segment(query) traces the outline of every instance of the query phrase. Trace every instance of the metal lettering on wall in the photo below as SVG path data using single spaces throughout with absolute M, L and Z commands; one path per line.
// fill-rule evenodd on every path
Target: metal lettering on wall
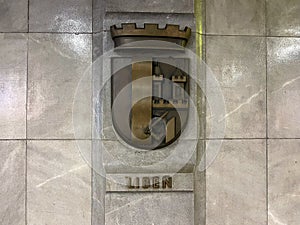
M 175 174 L 161 173 L 156 173 L 152 174 L 146 173 L 137 174 L 128 173 L 124 174 L 109 174 L 109 178 L 106 183 L 106 188 L 107 192 L 172 192 L 177 191 L 188 192 L 193 191 L 194 181 L 193 174 L 189 173 L 179 173 Z
M 162 148 L 172 143 L 179 137 L 187 122 L 189 110 L 189 102 L 188 98 L 189 90 L 189 78 L 188 74 L 179 68 L 165 62 L 161 58 L 145 56 L 143 59 L 131 57 L 131 65 L 121 69 L 113 74 L 111 82 L 113 113 L 113 125 L 119 136 L 130 145 L 138 148 L 150 150 Z M 111 34 L 116 47 L 125 46 L 130 50 L 134 49 L 134 43 L 141 41 L 153 40 L 170 42 L 182 47 L 185 46 L 191 34 L 191 29 L 186 27 L 183 31 L 176 25 L 168 25 L 162 29 L 158 28 L 158 24 L 145 24 L 143 28 L 137 28 L 135 24 L 123 24 L 121 28 L 114 26 L 111 27 Z M 130 110 L 130 118 L 124 118 L 123 111 Z M 113 104 L 120 95 L 122 100 L 116 105 Z M 126 51 L 125 47 L 120 49 L 120 51 Z M 186 58 L 181 60 L 186 64 Z M 128 91 L 124 91 L 127 86 Z
M 169 188 L 167 189 L 172 189 L 173 185 L 173 180 L 171 176 L 165 176 L 161 177 L 157 176 L 152 176 L 154 177 L 126 177 L 127 183 L 127 188 L 132 189 L 141 189 L 139 188 L 148 189 L 158 189 L 162 188 L 164 189 Z

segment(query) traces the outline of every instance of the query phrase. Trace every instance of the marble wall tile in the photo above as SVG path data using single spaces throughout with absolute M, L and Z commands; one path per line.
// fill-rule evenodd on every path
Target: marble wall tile
M 28 0 L 2 0 L 0 3 L 0 32 L 27 32 L 28 30 Z
M 193 14 L 183 14 L 181 15 L 169 13 L 124 13 L 122 12 L 118 13 L 112 12 L 108 12 L 110 13 L 106 13 L 103 23 L 103 26 L 104 30 L 108 31 L 110 30 L 110 26 L 115 25 L 120 26 L 122 22 L 123 23 L 136 23 L 138 28 L 139 27 L 143 27 L 145 22 L 146 23 L 156 23 L 160 25 L 159 27 L 164 28 L 166 24 L 176 24 L 180 25 L 180 29 L 184 29 L 186 25 L 192 29 L 192 31 L 196 31 L 196 25 L 195 21 L 194 16 Z
M 268 35 L 275 36 L 299 36 L 300 34 L 300 7 L 299 0 L 291 0 L 287 1 L 277 0 L 267 0 L 267 31 Z
M 194 225 L 194 218 L 193 193 L 185 193 L 179 192 L 177 193 L 138 193 L 134 194 L 124 193 L 111 193 L 106 195 L 106 218 L 105 225 L 114 225 L 118 224 L 127 225 L 150 225 L 154 224 L 165 225 Z
M 269 155 L 268 159 L 269 165 L 269 182 L 268 186 L 269 192 L 269 208 L 268 213 L 269 221 L 269 225 L 287 224 L 290 225 L 298 225 L 300 220 L 300 200 L 299 202 L 300 193 L 300 140 L 269 140 L 268 145 L 268 151 Z
M 109 12 L 140 12 L 163 13 L 193 13 L 194 11 L 194 0 L 187 0 L 183 1 L 169 0 L 168 1 L 164 0 L 155 0 L 157 1 L 149 0 L 140 1 L 138 0 L 106 0 L 106 11 Z
M 112 141 L 106 140 L 101 142 L 101 144 L 97 148 L 102 150 L 103 163 L 107 173 L 162 173 L 160 172 L 169 173 L 175 173 L 179 172 L 186 173 L 192 173 L 194 169 L 195 164 L 196 140 L 182 140 L 174 144 L 164 148 L 164 150 L 150 151 L 140 151 L 131 149 L 127 147 L 118 141 Z M 184 152 L 180 150 L 187 148 Z
M 232 138 L 260 138 L 265 137 L 266 123 L 266 103 L 265 98 L 266 80 L 265 43 L 264 38 L 256 37 L 241 37 L 243 36 L 231 37 L 210 36 L 206 38 L 206 62 L 208 66 L 212 71 L 212 75 L 215 77 L 220 87 L 207 81 L 207 94 L 213 96 L 219 91 L 224 97 L 226 114 L 217 120 L 221 122 L 225 121 L 226 126 L 225 137 Z M 213 138 L 210 134 L 210 127 L 212 120 L 217 117 L 215 112 L 208 110 L 207 117 L 208 128 L 207 135 Z M 207 103 L 208 108 L 213 104 L 220 104 L 215 102 L 209 102 L 208 98 Z M 220 133 L 216 137 L 222 138 Z M 207 76 L 211 76 L 210 72 Z
M 102 56 L 104 52 L 103 45 L 103 40 L 105 36 L 106 38 L 105 34 L 108 32 L 101 32 L 93 34 L 93 47 L 92 45 L 93 53 L 93 62 L 95 62 L 98 58 Z
M 263 35 L 265 32 L 265 1 L 257 0 L 207 0 L 206 3 L 206 30 L 208 34 L 216 34 L 239 35 Z
M 1 206 L 0 211 L 0 220 L 2 225 L 25 225 L 25 161 L 26 161 L 25 157 L 26 147 L 24 141 L 1 141 L 0 144 L 0 191 L 1 189 L 0 198 L 0 202 Z
M 91 222 L 91 170 L 81 156 L 75 141 L 29 141 L 28 144 L 27 180 L 28 186 L 27 190 L 28 224 L 40 224 L 55 225 L 60 224 L 89 225 Z M 89 141 L 79 141 L 84 143 L 90 147 Z
M 300 66 L 300 38 L 269 38 L 268 41 L 268 123 L 269 137 L 276 138 L 300 138 L 300 113 L 299 115 L 300 107 L 300 72 L 299 74 Z
M 49 1 L 45 0 L 30 0 L 29 5 L 29 30 L 32 32 L 92 32 L 92 0 L 53 0 Z
M 105 14 L 105 5 L 106 1 L 104 0 L 91 0 L 93 1 L 93 5 L 92 9 L 93 13 L 92 24 L 93 28 L 92 26 L 93 33 L 98 32 L 104 31 L 103 30 L 103 22 Z
M 90 102 L 91 91 L 90 72 L 90 68 L 92 60 L 91 39 L 91 35 L 53 34 L 31 34 L 29 38 L 29 44 L 28 105 L 28 137 L 33 138 L 74 138 L 74 134 L 73 125 L 80 126 L 80 130 L 76 130 L 76 138 L 90 138 L 90 123 L 91 119 Z M 75 93 L 80 93 L 81 101 L 73 103 L 79 99 L 75 97 Z M 73 114 L 73 109 L 81 109 L 80 114 Z M 79 87 L 79 83 L 84 84 Z
M 106 175 L 105 177 L 106 172 L 103 165 L 102 155 L 102 151 L 100 150 L 99 149 L 100 141 L 94 140 L 92 142 L 92 169 L 93 167 L 92 174 L 92 221 L 91 225 L 94 225 L 105 224 L 105 204 L 106 184 Z
M 224 141 L 219 153 L 215 160 L 207 170 L 206 176 L 207 180 L 206 193 L 206 197 L 207 201 L 206 206 L 207 225 L 241 225 L 239 224 L 249 225 L 266 224 L 266 157 L 265 140 L 234 140 L 230 141 Z
M 0 139 L 21 139 L 26 137 L 26 93 L 27 59 L 27 35 L 15 34 L 0 34 L 0 105 Z

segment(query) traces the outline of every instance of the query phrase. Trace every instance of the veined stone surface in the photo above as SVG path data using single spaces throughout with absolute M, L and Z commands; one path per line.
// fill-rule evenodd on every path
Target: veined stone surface
M 193 13 L 194 11 L 194 0 L 176 1 L 178 0 L 155 0 L 157 1 L 150 0 L 146 0 L 142 1 L 138 0 L 106 0 L 106 11 L 109 12 L 140 12 L 163 13 Z
M 300 76 L 299 72 L 300 68 L 300 38 L 268 38 L 268 121 L 269 119 L 268 128 L 269 136 L 273 138 L 300 138 L 300 84 Z
M 0 3 L 0 32 L 27 32 L 28 28 L 28 0 L 2 0 Z
M 299 199 L 300 195 L 300 140 L 269 140 L 268 143 L 269 155 L 268 159 L 269 165 L 268 167 L 269 171 L 269 196 L 268 213 L 269 221 L 269 225 L 287 224 L 290 225 L 298 225 L 300 220 L 300 203 Z
M 110 193 L 106 195 L 106 218 L 105 225 L 115 225 L 120 224 L 129 225 L 175 225 L 194 225 L 194 198 L 193 193 L 121 193 Z
M 27 170 L 28 174 L 27 183 L 28 185 L 27 190 L 28 224 L 42 224 L 53 225 L 62 224 L 85 225 L 89 225 L 91 220 L 91 169 L 82 158 L 78 149 L 75 141 L 62 140 L 60 141 L 44 141 L 38 140 L 28 142 L 28 148 L 27 152 L 28 156 Z M 89 146 L 91 142 L 85 141 L 79 141 Z
M 0 34 L 0 119 L 0 139 L 21 139 L 26 137 L 26 81 L 27 61 L 26 57 L 27 53 L 27 34 Z
M 49 1 L 45 0 L 31 0 L 29 3 L 29 30 L 32 32 L 92 32 L 92 0 L 53 0 Z
M 208 34 L 225 35 L 261 35 L 265 34 L 265 1 L 257 0 L 206 0 L 206 16 L 207 14 L 206 29 Z
M 0 210 L 0 221 L 2 225 L 25 225 L 25 189 L 25 182 L 26 158 L 25 160 L 26 148 L 25 141 L 0 141 L 0 191 L 0 201 L 1 205 Z
M 66 138 L 91 138 L 91 81 L 87 79 L 85 85 L 82 85 L 83 89 L 77 90 L 80 80 L 85 78 L 85 74 L 88 70 L 90 66 L 92 58 L 91 43 L 91 35 L 83 34 L 78 35 L 72 34 L 30 34 L 29 40 L 28 59 L 28 120 L 28 137 L 33 138 L 61 139 Z M 74 99 L 76 92 L 80 92 L 82 99 L 86 100 L 78 103 L 81 105 L 74 105 Z M 74 107 L 80 108 L 81 112 L 80 120 L 74 120 Z M 75 136 L 74 133 L 74 126 L 73 122 L 79 124 L 81 128 Z
M 267 25 L 268 29 L 267 31 L 269 36 L 299 36 L 300 34 L 300 7 L 299 0 L 291 0 L 287 1 L 275 0 L 268 0 L 267 3 Z

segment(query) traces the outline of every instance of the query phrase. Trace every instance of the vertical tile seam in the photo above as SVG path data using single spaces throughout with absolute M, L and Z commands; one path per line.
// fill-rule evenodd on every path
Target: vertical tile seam
M 268 142 L 268 135 L 269 137 L 268 130 L 268 43 L 267 39 L 268 33 L 268 11 L 267 3 L 268 5 L 268 0 L 265 0 L 265 45 L 265 67 L 266 91 L 265 99 L 266 103 L 266 110 L 265 114 L 266 118 L 266 138 L 265 142 L 266 154 L 266 197 L 266 225 L 270 224 L 269 223 L 269 219 L 268 217 L 269 211 L 269 169 L 268 171 L 269 166 L 268 163 L 269 159 Z
M 90 109 L 91 107 L 91 111 L 90 120 L 91 118 L 90 124 L 91 128 L 90 129 L 91 140 L 93 139 L 93 95 L 94 97 L 93 89 L 94 91 L 93 84 L 93 70 L 94 54 L 93 49 L 94 51 L 94 0 L 91 0 L 91 8 L 92 6 L 91 15 L 91 32 L 92 30 L 91 39 L 91 84 L 91 100 L 90 98 L 91 103 L 89 104 L 91 104 Z M 91 141 L 91 171 L 90 177 L 91 181 L 90 182 L 91 189 L 90 190 L 90 196 L 91 200 L 90 205 L 90 225 L 94 224 L 93 223 L 93 202 L 94 184 L 93 177 L 94 179 L 93 160 L 93 141 Z
M 28 81 L 29 63 L 29 32 L 26 36 L 26 79 L 26 84 L 25 93 L 26 97 L 25 104 L 25 138 L 26 136 L 25 142 L 26 140 L 25 149 L 25 192 L 25 224 L 27 225 L 28 223 L 28 198 L 27 194 L 28 190 L 28 180 L 27 182 L 28 176 L 28 90 L 29 84 L 28 86 L 29 79 Z
M 207 46 L 207 4 L 207 0 L 203 0 L 204 4 L 204 42 L 205 40 L 204 49 L 203 62 L 204 62 L 206 66 L 206 62 Z M 205 189 L 204 187 L 205 194 L 204 192 L 205 197 L 203 198 L 205 198 L 204 203 L 205 201 L 204 208 L 204 219 L 203 224 L 205 225 L 207 224 L 206 219 L 207 221 L 207 192 L 206 169 L 204 175 Z M 204 136 L 204 141 L 205 139 L 204 145 L 205 151 L 204 149 L 205 159 L 205 165 L 206 163 L 206 137 L 207 139 L 206 130 L 206 114 L 207 110 L 206 105 L 206 96 L 205 98 L 205 110 L 204 121 L 205 125 Z M 205 69 L 205 92 L 207 92 L 207 84 L 206 86 L 207 74 Z
M 25 124 L 25 135 L 26 139 L 25 146 L 25 190 L 25 225 L 29 224 L 28 223 L 28 90 L 29 84 L 28 86 L 29 79 L 28 81 L 29 74 L 28 76 L 29 68 L 29 35 L 30 29 L 29 31 L 30 25 L 29 26 L 30 14 L 30 0 L 28 0 L 27 11 L 27 29 L 26 46 L 27 50 L 26 57 L 27 58 L 26 61 L 26 87 L 25 92 L 26 90 L 25 111 L 26 116 L 25 114 L 26 119 Z

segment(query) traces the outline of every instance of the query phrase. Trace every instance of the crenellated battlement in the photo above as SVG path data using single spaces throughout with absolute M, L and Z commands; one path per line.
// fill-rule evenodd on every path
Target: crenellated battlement
M 166 38 L 170 38 L 181 39 L 187 42 L 191 35 L 191 30 L 189 27 L 185 27 L 182 31 L 178 25 L 167 24 L 164 28 L 159 28 L 158 24 L 144 24 L 144 28 L 138 28 L 136 24 L 137 23 L 124 23 L 124 25 L 123 23 L 119 29 L 116 25 L 111 26 L 110 31 L 111 29 L 111 34 L 113 39 L 121 37 L 147 37 Z

